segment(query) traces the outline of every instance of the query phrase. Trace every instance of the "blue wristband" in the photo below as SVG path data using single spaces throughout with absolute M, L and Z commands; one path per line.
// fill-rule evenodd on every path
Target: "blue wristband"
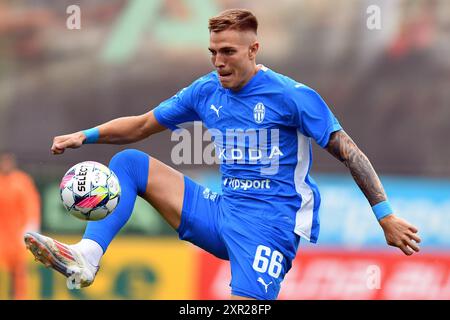
M 97 142 L 99 138 L 100 135 L 99 130 L 98 128 L 90 128 L 92 129 L 84 130 L 83 133 L 85 134 L 86 138 L 83 144 L 92 144 Z
M 389 201 L 383 201 L 373 206 L 372 209 L 378 221 L 387 216 L 393 213 L 393 211 Z

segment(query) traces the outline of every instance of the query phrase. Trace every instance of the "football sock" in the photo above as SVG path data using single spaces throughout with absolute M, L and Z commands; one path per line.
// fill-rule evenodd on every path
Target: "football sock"
M 92 240 L 88 239 L 82 239 L 81 241 L 74 245 L 70 245 L 70 247 L 82 253 L 87 262 L 96 267 L 99 266 L 100 260 L 103 254 L 103 250 L 101 246 L 96 242 Z
M 116 154 L 110 161 L 109 168 L 117 175 L 121 189 L 121 195 L 118 205 L 114 211 L 102 220 L 88 222 L 83 238 L 92 240 L 100 245 L 104 254 L 112 240 L 129 219 L 133 210 L 137 195 L 141 195 L 145 193 L 147 185 L 149 165 L 150 165 L 150 158 L 148 154 L 137 150 L 127 149 Z

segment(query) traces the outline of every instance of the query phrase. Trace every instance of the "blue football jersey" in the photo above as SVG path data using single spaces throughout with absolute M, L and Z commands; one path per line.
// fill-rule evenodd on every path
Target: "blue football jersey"
M 309 174 L 312 162 L 311 138 L 322 147 L 326 147 L 331 133 L 342 129 L 338 121 L 318 93 L 309 87 L 263 66 L 239 92 L 223 88 L 215 71 L 200 78 L 154 109 L 154 115 L 159 123 L 172 130 L 177 130 L 179 124 L 190 121 L 201 121 L 210 132 L 214 142 L 222 176 L 222 190 L 225 209 L 232 214 L 258 223 L 274 225 L 292 230 L 297 234 L 312 242 L 316 242 L 319 234 L 319 217 L 320 195 L 316 184 Z

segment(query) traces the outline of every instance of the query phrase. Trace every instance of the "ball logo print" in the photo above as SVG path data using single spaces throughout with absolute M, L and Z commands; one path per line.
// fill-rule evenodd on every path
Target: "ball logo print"
M 258 103 L 254 108 L 254 118 L 255 122 L 259 124 L 263 122 L 265 115 L 265 107 L 263 103 Z
M 103 219 L 113 211 L 119 203 L 121 191 L 119 181 L 116 175 L 107 167 L 100 163 L 92 161 L 85 161 L 75 165 L 68 170 L 62 179 L 60 186 L 60 193 L 63 204 L 70 214 L 80 219 L 93 221 Z

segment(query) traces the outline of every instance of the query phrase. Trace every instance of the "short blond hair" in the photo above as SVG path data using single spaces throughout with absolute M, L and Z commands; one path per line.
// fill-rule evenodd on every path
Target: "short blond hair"
M 257 35 L 258 23 L 257 19 L 250 10 L 242 9 L 230 9 L 222 12 L 220 14 L 209 19 L 209 25 L 208 27 L 210 32 L 220 32 L 226 30 L 248 31 L 252 31 Z

